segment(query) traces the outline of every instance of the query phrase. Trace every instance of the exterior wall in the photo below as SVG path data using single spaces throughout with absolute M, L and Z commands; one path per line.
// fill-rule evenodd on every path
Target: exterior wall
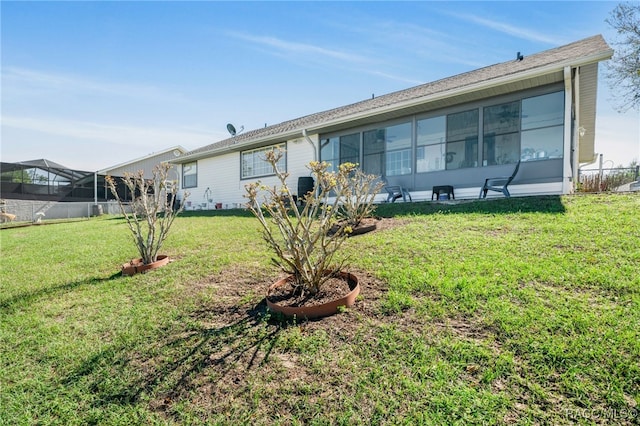
M 246 203 L 244 186 L 249 183 L 259 181 L 266 185 L 277 185 L 279 181 L 273 176 L 255 178 L 241 179 L 241 171 L 240 152 L 232 152 L 218 156 L 197 160 L 197 186 L 192 188 L 181 188 L 179 192 L 179 199 L 184 198 L 184 191 L 189 193 L 186 210 L 207 209 L 216 209 L 216 204 L 220 203 L 222 208 L 240 208 Z M 306 165 L 315 158 L 314 150 L 309 142 L 301 138 L 286 142 L 287 154 L 287 169 L 289 176 L 287 182 L 293 192 L 297 192 L 298 177 L 310 175 Z M 317 146 L 317 134 L 309 136 Z M 182 168 L 178 165 L 179 174 Z
M 559 92 L 566 89 L 562 83 L 556 83 L 526 90 L 470 102 L 382 122 L 362 126 L 344 127 L 338 132 L 309 135 L 314 147 L 303 137 L 287 141 L 287 170 L 290 174 L 288 182 L 292 191 L 297 192 L 297 182 L 299 177 L 310 175 L 305 165 L 319 156 L 318 144 L 320 139 L 360 132 L 411 120 L 414 128 L 417 120 L 434 116 L 459 112 L 476 108 L 480 109 L 480 126 L 478 134 L 478 152 L 483 152 L 482 108 L 529 97 Z M 240 152 L 234 152 L 198 160 L 198 187 L 186 189 L 190 192 L 191 209 L 213 209 L 216 203 L 221 203 L 222 208 L 242 207 L 246 201 L 244 197 L 244 184 L 258 180 L 267 185 L 276 185 L 278 181 L 273 176 L 244 180 L 240 179 Z M 431 200 L 431 187 L 437 185 L 454 185 L 456 199 L 467 199 L 478 198 L 481 186 L 486 178 L 510 175 L 515 167 L 514 163 L 509 164 L 482 166 L 418 173 L 414 172 L 410 174 L 385 177 L 390 185 L 401 185 L 410 191 L 414 200 Z M 567 155 L 572 143 L 572 99 L 570 91 L 565 91 L 564 148 L 565 153 L 562 158 L 550 157 L 533 161 L 523 161 L 517 175 L 509 188 L 512 195 L 551 195 L 567 193 L 566 179 L 571 175 L 570 162 Z M 382 202 L 387 198 L 384 192 L 376 197 L 376 202 Z M 498 193 L 488 192 L 488 197 L 503 197 Z M 412 148 L 415 155 L 416 142 L 414 134 Z

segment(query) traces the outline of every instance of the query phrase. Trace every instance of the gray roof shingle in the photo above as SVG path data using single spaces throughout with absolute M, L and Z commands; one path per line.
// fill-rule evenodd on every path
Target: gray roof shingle
M 211 150 L 212 154 L 220 150 L 237 145 L 243 145 L 259 140 L 309 128 L 340 119 L 369 112 L 373 115 L 376 111 L 414 100 L 424 99 L 450 91 L 511 77 L 515 80 L 521 75 L 537 69 L 555 68 L 559 70 L 568 65 L 581 65 L 606 59 L 612 55 L 612 50 L 600 34 L 585 39 L 525 57 L 522 61 L 511 60 L 442 79 L 351 104 L 301 117 L 263 128 L 253 130 L 198 148 L 187 153 L 182 157 L 201 156 Z

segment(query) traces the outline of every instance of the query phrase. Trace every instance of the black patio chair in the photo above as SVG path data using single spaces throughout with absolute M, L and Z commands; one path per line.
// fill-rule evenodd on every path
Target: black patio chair
M 479 198 L 486 198 L 487 193 L 489 190 L 498 192 L 502 192 L 506 197 L 510 197 L 510 194 L 508 190 L 508 185 L 512 182 L 516 175 L 519 169 L 520 165 L 520 161 L 519 160 L 513 172 L 510 176 L 486 178 L 484 184 L 481 188 Z
M 397 199 L 402 198 L 404 202 L 407 202 L 407 198 L 412 201 L 411 195 L 410 195 L 409 191 L 405 189 L 399 185 L 389 185 L 384 187 L 388 194 L 386 202 L 395 202 Z

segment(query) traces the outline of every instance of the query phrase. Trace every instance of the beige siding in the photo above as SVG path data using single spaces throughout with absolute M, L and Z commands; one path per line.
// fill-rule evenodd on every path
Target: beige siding
M 579 137 L 579 163 L 592 162 L 596 156 L 595 149 L 595 134 L 597 85 L 598 63 L 594 63 L 579 68 L 580 72 L 579 114 L 580 122 L 577 127 L 583 126 L 585 130 L 584 136 Z

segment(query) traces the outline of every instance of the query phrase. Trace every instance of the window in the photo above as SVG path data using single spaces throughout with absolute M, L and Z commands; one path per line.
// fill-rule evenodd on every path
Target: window
M 197 162 L 193 162 L 189 163 L 184 163 L 182 166 L 182 188 L 192 188 L 197 186 Z
M 483 166 L 516 163 L 520 155 L 519 131 L 520 123 L 520 102 L 517 101 L 508 103 L 484 108 L 483 113 L 483 129 L 484 133 L 483 144 Z
M 273 168 L 265 159 L 265 153 L 278 148 L 284 150 L 285 148 L 284 144 L 280 144 L 262 148 L 241 152 L 241 175 L 242 179 L 264 176 L 275 174 Z M 277 164 L 278 169 L 283 171 L 286 170 L 286 151 L 285 153 Z
M 446 170 L 462 168 L 477 167 L 478 149 L 478 131 L 479 111 L 476 109 L 447 115 L 447 150 L 445 154 Z
M 564 131 L 564 91 L 528 98 L 522 100 L 522 112 L 521 157 L 522 161 L 540 160 L 563 157 Z
M 356 163 L 360 163 L 360 133 L 355 133 L 353 134 L 337 137 L 326 138 L 321 141 L 321 160 L 330 164 L 329 171 L 336 171 L 339 165 L 346 162 Z
M 445 170 L 446 154 L 446 116 L 440 116 L 417 121 L 417 135 L 416 166 L 417 172 L 425 172 L 441 170 Z

